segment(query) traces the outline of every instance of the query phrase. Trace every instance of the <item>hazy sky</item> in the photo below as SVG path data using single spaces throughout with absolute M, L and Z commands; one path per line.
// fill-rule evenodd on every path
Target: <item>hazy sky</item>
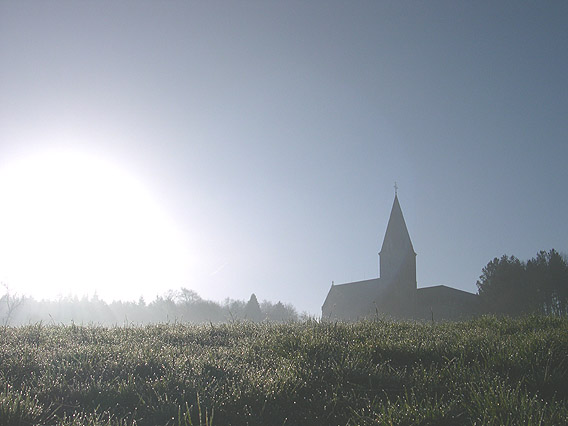
M 291 303 L 301 310 L 317 315 L 333 279 L 337 283 L 377 277 L 379 251 L 393 200 L 395 182 L 417 256 L 418 287 L 444 284 L 473 292 L 481 270 L 493 257 L 508 253 L 527 260 L 541 249 L 568 252 L 568 81 L 568 1 L 490 1 L 486 2 L 322 1 L 194 2 L 193 1 L 0 1 L 0 194 L 0 234 L 0 278 L 16 290 L 53 297 L 72 288 L 80 294 L 97 292 L 105 298 L 149 296 L 184 285 L 211 299 L 247 299 L 253 291 L 260 299 Z

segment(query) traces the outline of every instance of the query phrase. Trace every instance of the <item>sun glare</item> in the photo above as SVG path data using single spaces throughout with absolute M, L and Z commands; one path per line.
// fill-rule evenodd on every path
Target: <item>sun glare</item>
M 60 295 L 97 295 L 105 299 L 136 299 L 143 295 L 147 297 L 183 285 L 187 277 L 189 253 L 173 223 L 140 182 L 113 163 L 91 155 L 58 152 L 30 157 L 3 167 L 0 171 L 0 280 L 20 292 L 39 298 L 54 298 Z

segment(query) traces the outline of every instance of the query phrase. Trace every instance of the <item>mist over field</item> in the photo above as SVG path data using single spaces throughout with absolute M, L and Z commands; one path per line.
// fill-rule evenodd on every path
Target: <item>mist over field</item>
M 99 326 L 139 326 L 147 324 L 170 323 L 187 323 L 196 324 L 231 323 L 243 321 L 250 322 L 269 322 L 273 323 L 292 322 L 307 318 L 306 314 L 299 315 L 293 306 L 279 302 L 274 303 L 264 300 L 260 302 L 253 293 L 247 302 L 243 301 L 227 299 L 222 303 L 202 299 L 198 294 L 185 288 L 176 291 L 172 290 L 147 303 L 142 297 L 136 302 L 115 301 L 108 303 L 96 296 L 79 298 L 71 296 L 60 298 L 56 300 L 41 300 L 9 293 L 0 298 L 0 320 L 4 326 L 20 326 L 34 324 L 67 325 L 73 324 Z

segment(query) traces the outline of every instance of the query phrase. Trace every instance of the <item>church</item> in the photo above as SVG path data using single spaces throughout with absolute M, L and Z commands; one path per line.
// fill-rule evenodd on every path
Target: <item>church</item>
M 387 318 L 403 320 L 430 320 L 435 321 L 467 318 L 476 315 L 478 304 L 478 295 L 442 285 L 417 289 L 416 272 L 416 256 L 399 202 L 395 185 L 395 196 L 382 246 L 379 255 L 380 278 L 336 285 L 332 285 L 322 307 L 322 319 L 353 321 L 366 318 Z

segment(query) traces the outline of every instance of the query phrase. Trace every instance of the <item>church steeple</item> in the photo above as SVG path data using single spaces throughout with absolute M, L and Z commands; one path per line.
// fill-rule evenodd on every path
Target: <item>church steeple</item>
M 405 249 L 414 252 L 411 240 L 406 225 L 400 205 L 397 194 L 395 196 L 388 223 L 380 254 L 386 249 L 391 249 L 395 247 L 401 249 Z
M 403 282 L 416 288 L 416 268 L 415 253 L 402 212 L 399 202 L 397 193 L 395 192 L 395 196 L 389 220 L 380 253 L 380 278 L 390 281 L 394 280 Z M 395 183 L 395 191 L 397 188 Z

